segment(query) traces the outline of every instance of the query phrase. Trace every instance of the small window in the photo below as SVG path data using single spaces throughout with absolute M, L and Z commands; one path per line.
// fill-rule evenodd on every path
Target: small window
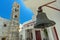
M 18 10 L 19 9 L 15 8 L 15 12 L 18 12 Z
M 16 18 L 19 16 L 15 15 L 15 19 Z
M 4 28 L 5 27 L 8 25 L 4 24 Z

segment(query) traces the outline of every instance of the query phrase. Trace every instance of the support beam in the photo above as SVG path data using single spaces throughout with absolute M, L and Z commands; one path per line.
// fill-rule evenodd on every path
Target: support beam
M 50 6 L 46 5 L 46 7 L 48 7 L 58 11 L 60 11 L 60 9 Z

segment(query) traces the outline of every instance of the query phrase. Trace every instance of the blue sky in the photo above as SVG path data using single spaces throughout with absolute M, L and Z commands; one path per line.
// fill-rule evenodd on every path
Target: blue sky
M 11 11 L 12 7 L 12 6 L 14 2 L 14 0 L 0 0 L 0 16 L 2 17 L 10 20 L 11 19 L 11 15 L 12 9 Z M 20 23 L 22 24 L 27 21 L 32 19 L 33 13 L 29 8 L 27 8 L 23 2 L 23 0 L 17 0 L 18 4 L 19 2 L 20 8 Z

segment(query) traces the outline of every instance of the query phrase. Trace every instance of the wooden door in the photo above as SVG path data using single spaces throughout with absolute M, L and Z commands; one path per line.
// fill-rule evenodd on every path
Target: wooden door
M 40 30 L 36 30 L 35 32 L 36 36 L 36 40 L 41 40 L 41 35 Z
M 2 38 L 1 40 L 6 40 L 6 38 Z

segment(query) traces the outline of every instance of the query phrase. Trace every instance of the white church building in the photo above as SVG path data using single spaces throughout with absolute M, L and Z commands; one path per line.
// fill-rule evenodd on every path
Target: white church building
M 4 40 L 4 39 L 8 40 L 9 29 L 10 25 L 10 20 L 8 20 L 4 18 L 0 17 L 0 40 Z
M 12 6 L 12 13 L 11 11 L 12 15 L 11 13 L 11 19 L 10 20 L 0 17 L 0 40 L 19 40 L 19 27 L 20 29 L 19 17 L 20 9 L 19 11 L 20 5 L 16 2 L 14 2 Z

